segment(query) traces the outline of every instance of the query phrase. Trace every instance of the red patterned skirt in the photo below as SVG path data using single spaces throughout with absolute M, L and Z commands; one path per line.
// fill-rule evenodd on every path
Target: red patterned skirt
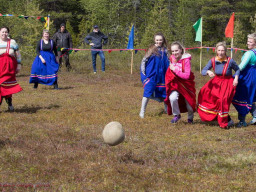
M 233 80 L 234 80 L 232 76 L 215 76 L 215 77 L 206 83 L 201 89 L 198 96 L 198 112 L 200 117 L 202 121 L 212 121 L 217 120 L 220 126 L 220 127 L 224 128 L 227 127 L 228 123 L 228 115 L 231 103 L 235 93 L 236 87 L 233 86 Z
M 5 54 L 0 55 L 0 102 L 2 98 L 19 92 L 23 90 L 22 89 L 18 83 L 17 84 L 16 77 L 17 62 L 15 58 L 7 53 L 3 53 Z

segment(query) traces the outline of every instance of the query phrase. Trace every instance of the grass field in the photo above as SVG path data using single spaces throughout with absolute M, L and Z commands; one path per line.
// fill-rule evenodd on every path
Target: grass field
M 0 190 L 5 191 L 160 191 L 256 191 L 256 131 L 254 126 L 249 126 L 245 128 L 224 130 L 218 127 L 217 123 L 206 124 L 201 122 L 197 113 L 195 115 L 195 122 L 192 126 L 186 123 L 187 116 L 183 113 L 181 122 L 174 125 L 170 123 L 172 117 L 163 113 L 163 104 L 150 100 L 144 120 L 139 118 L 139 113 L 143 91 L 138 70 L 142 55 L 137 55 L 135 59 L 134 74 L 130 75 L 129 64 L 129 53 L 123 56 L 119 53 L 106 55 L 107 62 L 106 73 L 93 74 L 89 55 L 84 56 L 84 60 L 71 60 L 73 67 L 72 72 L 66 72 L 64 67 L 59 74 L 59 84 L 60 90 L 54 90 L 50 87 L 42 85 L 35 91 L 29 83 L 30 67 L 29 63 L 25 64 L 21 73 L 17 78 L 24 91 L 13 95 L 14 113 L 7 112 L 7 104 L 3 102 L 0 115 L 0 165 Z M 117 146 L 111 147 L 103 143 L 101 132 L 105 125 L 112 121 L 119 121 L 123 126 L 126 133 L 125 141 Z M 197 92 L 209 78 L 200 76 L 199 72 L 195 72 Z M 231 116 L 236 123 L 237 121 L 236 111 L 231 107 Z M 100 65 L 98 60 L 98 70 Z M 247 122 L 252 117 L 248 117 Z

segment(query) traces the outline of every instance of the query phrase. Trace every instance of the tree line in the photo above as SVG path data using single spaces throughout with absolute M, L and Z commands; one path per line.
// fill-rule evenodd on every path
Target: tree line
M 68 0 L 10 0 L 8 1 L 0 0 L 0 13 L 4 14 L 45 16 L 50 15 L 51 20 L 50 27 L 50 33 L 53 35 L 59 28 L 60 24 L 65 22 L 68 30 L 72 35 L 75 47 L 80 47 L 85 36 L 92 31 L 92 26 L 96 24 L 100 26 L 100 30 L 109 37 L 108 48 L 126 48 L 129 33 L 133 23 L 135 27 L 135 48 L 146 48 L 153 43 L 153 35 L 157 32 L 162 32 L 169 42 L 177 40 L 184 44 L 186 47 L 197 46 L 200 44 L 194 41 L 195 37 L 195 32 L 192 26 L 200 17 L 203 17 L 203 46 L 213 46 L 220 41 L 225 41 L 230 45 L 230 39 L 225 38 L 224 31 L 232 12 L 235 12 L 234 47 L 246 48 L 246 44 L 247 34 L 251 33 L 256 31 L 256 4 L 254 0 Z M 44 24 L 35 18 L 30 18 L 26 19 L 17 17 L 6 17 L 0 16 L 0 22 L 1 26 L 9 26 L 11 33 L 11 37 L 17 40 L 20 46 L 25 50 L 29 51 L 35 47 L 37 42 L 41 36 Z

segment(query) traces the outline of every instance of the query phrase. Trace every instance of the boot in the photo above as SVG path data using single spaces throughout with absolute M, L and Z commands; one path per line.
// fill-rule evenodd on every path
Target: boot
M 14 108 L 12 104 L 12 97 L 8 97 L 10 98 L 5 98 L 6 102 L 8 105 L 8 111 L 13 112 L 14 110 Z
M 35 84 L 34 82 L 34 87 L 32 88 L 37 89 L 38 87 L 38 82 L 36 82 Z
M 142 102 L 141 110 L 139 114 L 140 117 L 143 118 L 144 118 L 145 111 L 149 100 L 149 98 L 145 97 L 143 97 Z
M 54 85 L 54 89 L 57 90 L 59 90 L 58 85 L 56 82 Z
M 167 115 L 168 111 L 168 107 L 166 103 L 164 103 L 164 113 L 166 113 Z
M 70 64 L 68 64 L 67 63 L 66 68 L 68 72 L 71 71 L 72 68 Z

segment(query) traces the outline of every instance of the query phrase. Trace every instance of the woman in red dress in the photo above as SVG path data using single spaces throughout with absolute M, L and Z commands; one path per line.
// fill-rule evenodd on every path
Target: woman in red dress
M 234 96 L 236 87 L 238 83 L 238 79 L 240 72 L 239 68 L 235 61 L 226 55 L 227 48 L 225 42 L 219 42 L 216 46 L 216 57 L 213 57 L 204 68 L 202 71 L 202 75 L 208 75 L 213 78 L 204 85 L 201 89 L 198 96 L 198 112 L 200 117 L 202 121 L 212 121 L 217 120 L 221 128 L 225 128 L 226 129 L 235 124 L 231 119 L 229 115 L 229 111 L 230 105 Z M 235 79 L 232 75 L 232 70 L 236 71 L 235 72 Z M 212 73 L 211 68 L 214 68 Z
M 9 32 L 9 28 L 7 27 L 2 27 L 0 30 L 0 105 L 2 102 L 2 100 L 4 97 L 8 105 L 8 110 L 10 111 L 14 111 L 14 108 L 12 104 L 12 94 L 19 93 L 22 89 L 16 80 L 16 74 L 20 71 L 21 67 L 21 57 L 20 55 L 18 46 L 15 40 L 9 38 L 8 36 Z

